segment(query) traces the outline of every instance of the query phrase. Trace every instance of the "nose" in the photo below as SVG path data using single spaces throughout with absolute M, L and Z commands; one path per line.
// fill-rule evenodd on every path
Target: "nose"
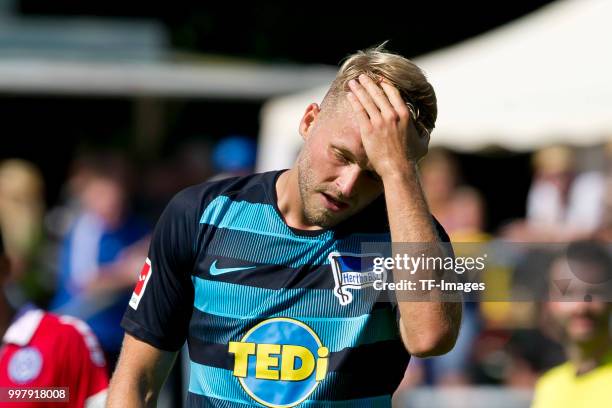
M 351 198 L 355 192 L 355 188 L 359 178 L 361 171 L 358 165 L 352 165 L 344 167 L 341 174 L 336 180 L 336 184 L 340 193 L 342 198 Z

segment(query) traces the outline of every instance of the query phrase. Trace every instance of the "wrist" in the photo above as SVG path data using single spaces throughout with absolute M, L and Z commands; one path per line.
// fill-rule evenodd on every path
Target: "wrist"
M 417 165 L 415 161 L 410 160 L 406 160 L 400 165 L 395 166 L 385 171 L 379 175 L 383 181 L 384 184 L 389 183 L 400 181 L 404 181 L 407 179 L 416 179 L 418 176 Z

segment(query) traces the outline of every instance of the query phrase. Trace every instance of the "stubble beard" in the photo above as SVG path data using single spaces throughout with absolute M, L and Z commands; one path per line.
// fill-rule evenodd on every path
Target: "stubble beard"
M 300 196 L 301 196 L 303 217 L 309 224 L 319 226 L 323 228 L 327 228 L 331 227 L 337 223 L 331 213 L 317 203 L 316 193 L 323 191 L 321 188 L 316 188 L 312 168 L 310 157 L 310 152 L 305 149 L 300 154 L 298 161 L 298 181 Z

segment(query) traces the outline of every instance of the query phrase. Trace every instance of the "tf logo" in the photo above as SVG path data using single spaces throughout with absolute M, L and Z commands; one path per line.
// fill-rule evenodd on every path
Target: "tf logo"
M 338 299 L 341 305 L 345 306 L 352 302 L 353 294 L 347 289 L 360 289 L 374 285 L 374 281 L 379 280 L 385 283 L 387 275 L 386 270 L 379 272 L 374 272 L 374 258 L 382 256 L 379 254 L 360 254 L 333 252 L 328 256 L 332 269 L 335 283 L 334 294 Z
M 239 342 L 229 342 L 228 352 L 234 355 L 233 375 L 237 377 L 240 383 L 249 396 L 264 406 L 277 408 L 292 407 L 306 400 L 312 393 L 327 373 L 329 350 L 324 346 L 316 333 L 303 322 L 291 318 L 279 317 L 265 320 L 251 328 Z

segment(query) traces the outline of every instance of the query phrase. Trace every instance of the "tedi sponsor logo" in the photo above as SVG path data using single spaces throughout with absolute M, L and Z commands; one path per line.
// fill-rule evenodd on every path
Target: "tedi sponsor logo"
M 324 346 L 316 333 L 306 323 L 290 318 L 278 317 L 265 320 L 250 329 L 240 341 L 228 343 L 228 352 L 234 355 L 233 375 L 237 377 L 247 394 L 256 401 L 267 407 L 292 407 L 306 400 L 325 377 L 328 367 L 329 349 Z

